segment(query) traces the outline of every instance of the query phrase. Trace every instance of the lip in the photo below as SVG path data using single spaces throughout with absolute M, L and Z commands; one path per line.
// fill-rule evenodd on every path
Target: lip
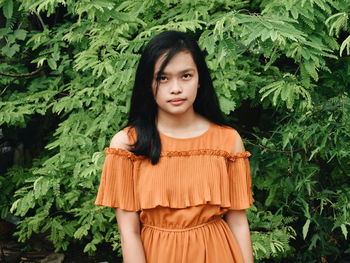
M 185 100 L 186 99 L 177 98 L 175 99 L 174 99 L 167 101 L 173 105 L 178 106 L 176 105 L 181 105 Z
M 169 102 L 174 102 L 186 100 L 181 98 L 177 98 L 175 99 L 169 100 Z

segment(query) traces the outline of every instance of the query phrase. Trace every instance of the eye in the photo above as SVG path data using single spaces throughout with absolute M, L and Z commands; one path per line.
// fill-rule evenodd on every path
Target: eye
M 169 79 L 165 76 L 160 76 L 158 79 L 158 81 L 163 82 L 167 81 Z
M 193 76 L 191 74 L 187 73 L 183 75 L 183 78 L 185 79 L 189 79 Z

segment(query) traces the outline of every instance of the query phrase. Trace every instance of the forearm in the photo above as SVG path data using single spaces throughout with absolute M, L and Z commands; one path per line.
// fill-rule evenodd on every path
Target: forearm
M 146 262 L 144 250 L 141 240 L 140 234 L 141 230 L 140 226 L 139 213 L 132 211 L 125 211 L 116 207 L 115 213 L 117 218 L 118 224 L 118 228 L 120 235 L 121 239 L 121 243 L 124 263 L 144 263 Z
M 245 263 L 250 263 L 254 262 L 252 251 L 252 247 L 251 243 L 249 227 L 247 226 L 240 226 L 242 227 L 234 226 L 230 227 L 230 228 L 234 235 L 237 240 L 239 246 L 241 250 L 243 258 Z
M 126 263 L 144 263 L 146 262 L 145 257 L 145 255 L 143 247 L 140 236 L 138 233 L 128 233 L 127 235 L 123 236 L 121 236 L 121 242 L 123 257 L 123 262 Z
M 234 236 L 236 239 L 242 253 L 243 259 L 244 259 L 244 263 L 250 263 L 254 262 L 254 260 L 252 250 L 252 246 L 248 221 L 245 212 L 245 210 L 239 210 L 235 211 L 230 211 L 225 217 L 225 219 Z

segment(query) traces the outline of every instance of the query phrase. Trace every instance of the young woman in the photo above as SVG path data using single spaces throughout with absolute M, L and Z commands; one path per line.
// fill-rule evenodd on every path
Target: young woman
M 124 263 L 212 263 L 253 262 L 249 227 L 245 211 L 252 204 L 251 181 L 248 157 L 250 153 L 245 151 L 240 137 L 236 130 L 226 125 L 220 111 L 218 102 L 204 57 L 195 40 L 185 33 L 173 31 L 167 31 L 155 36 L 147 45 L 139 61 L 133 91 L 128 125 L 114 136 L 109 147 L 105 149 L 106 155 L 101 181 L 96 201 L 97 205 L 114 207 L 121 239 Z

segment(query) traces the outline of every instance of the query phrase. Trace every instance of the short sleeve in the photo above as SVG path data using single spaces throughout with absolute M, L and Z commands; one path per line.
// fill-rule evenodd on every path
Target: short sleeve
M 252 193 L 251 188 L 251 176 L 249 160 L 248 158 L 251 154 L 248 152 L 241 152 L 236 154 L 229 158 L 228 166 L 229 184 L 230 200 L 231 206 L 228 208 L 231 210 L 237 210 L 246 209 L 250 207 L 253 203 Z
M 95 205 L 100 205 L 109 207 L 120 208 L 129 211 L 136 211 L 140 210 L 139 203 L 137 199 L 135 176 L 133 170 L 134 162 L 132 153 L 122 149 L 110 148 L 106 148 L 105 151 L 106 155 L 99 187 Z

